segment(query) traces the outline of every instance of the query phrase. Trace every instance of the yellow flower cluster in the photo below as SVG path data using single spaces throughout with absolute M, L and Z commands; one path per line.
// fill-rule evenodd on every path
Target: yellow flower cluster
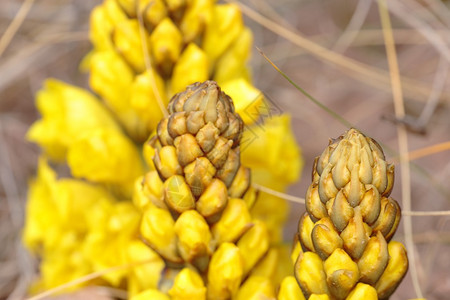
M 107 189 L 102 186 L 71 178 L 58 179 L 56 173 L 42 157 L 39 162 L 37 178 L 30 184 L 27 211 L 27 218 L 23 235 L 24 243 L 28 248 L 41 256 L 41 279 L 35 283 L 33 290 L 37 291 L 57 286 L 78 278 L 89 273 L 137 261 L 150 261 L 144 266 L 107 273 L 99 279 L 99 283 L 105 282 L 114 286 L 119 286 L 126 277 L 131 284 L 145 284 L 144 287 L 156 287 L 159 280 L 159 270 L 163 270 L 164 262 L 156 253 L 144 245 L 137 237 L 139 218 L 138 210 L 128 201 L 118 202 Z
M 91 27 L 90 36 L 94 48 L 83 64 L 91 71 L 90 79 L 91 87 L 105 102 L 118 118 L 132 137 L 140 141 L 145 140 L 162 117 L 161 105 L 165 106 L 171 96 L 184 90 L 187 85 L 211 79 L 217 81 L 224 91 L 234 99 L 238 112 L 248 112 L 241 115 L 246 123 L 252 121 L 247 113 L 254 113 L 262 99 L 261 93 L 250 82 L 249 70 L 245 63 L 251 54 L 252 32 L 244 26 L 240 9 L 235 4 L 217 4 L 212 0 L 171 1 L 155 0 L 105 0 L 103 4 L 94 9 L 91 16 Z
M 90 35 L 94 48 L 81 65 L 90 72 L 90 84 L 94 94 L 84 89 L 50 78 L 36 95 L 36 105 L 42 116 L 29 130 L 27 138 L 42 147 L 44 154 L 40 160 L 36 177 L 30 184 L 24 238 L 25 245 L 41 258 L 41 277 L 34 287 L 34 291 L 46 290 L 89 273 L 121 265 L 145 261 L 149 263 L 105 273 L 96 283 L 120 287 L 126 286 L 132 296 L 145 290 L 147 294 L 135 297 L 157 297 L 163 269 L 167 266 L 159 254 L 141 241 L 141 221 L 149 218 L 141 209 L 148 204 L 151 191 L 141 191 L 142 175 L 153 169 L 153 149 L 143 142 L 153 134 L 170 97 L 193 82 L 215 79 L 232 99 L 246 126 L 254 122 L 263 98 L 260 91 L 250 83 L 250 73 L 246 64 L 251 52 L 252 32 L 244 26 L 240 9 L 234 4 L 218 4 L 213 0 L 106 0 L 92 11 Z M 291 183 L 297 180 L 301 167 L 300 153 L 290 130 L 289 116 L 268 118 L 263 124 L 253 124 L 250 128 L 256 136 L 244 149 L 241 162 L 251 167 L 255 182 L 283 191 Z M 267 228 L 271 247 L 251 273 L 257 278 L 248 281 L 239 293 L 244 300 L 253 286 L 264 287 L 266 283 L 259 278 L 272 278 L 279 282 L 286 271 L 284 259 L 289 256 L 285 247 L 280 246 L 282 226 L 288 209 L 285 201 L 263 193 L 256 193 L 254 187 L 252 194 L 266 200 L 245 199 L 255 204 L 249 213 L 256 223 Z M 171 276 L 176 284 L 161 297 L 181 299 L 183 294 L 192 295 L 203 292 L 198 276 L 188 269 Z M 190 223 L 196 216 L 187 216 L 184 226 L 182 217 L 174 229 L 178 238 L 179 249 L 186 249 L 185 257 L 189 256 L 189 248 L 192 241 L 204 242 L 205 236 L 194 236 L 189 228 L 200 224 Z M 71 177 L 59 179 L 56 170 L 61 169 L 58 164 L 67 164 Z M 256 265 L 255 258 L 249 255 L 242 262 L 245 273 L 249 273 L 249 265 Z M 163 223 L 157 224 L 163 246 L 167 237 Z M 155 183 L 158 176 L 154 171 L 144 176 L 144 181 Z M 144 185 L 148 189 L 159 190 L 158 186 Z M 265 148 L 266 158 L 261 156 L 261 147 Z

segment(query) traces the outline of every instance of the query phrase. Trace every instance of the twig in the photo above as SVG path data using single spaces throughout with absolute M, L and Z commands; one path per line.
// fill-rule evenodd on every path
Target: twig
M 386 0 L 378 0 L 379 13 L 384 35 L 386 51 L 390 72 L 395 114 L 398 120 L 404 118 L 405 114 L 400 76 L 395 45 L 390 18 L 387 6 Z M 400 156 L 402 193 L 403 206 L 406 211 L 411 210 L 411 193 L 410 170 L 408 154 L 408 138 L 406 129 L 404 124 L 397 124 L 397 131 Z M 418 278 L 412 233 L 412 221 L 410 216 L 405 216 L 404 222 L 405 239 L 410 261 L 411 261 L 410 267 L 412 280 L 417 298 L 423 298 Z
M 34 0 L 25 0 L 22 4 L 19 10 L 10 24 L 0 39 L 0 57 L 1 57 L 5 50 L 7 48 L 17 31 L 20 27 L 25 19 L 31 8 L 34 2 Z
M 268 194 L 279 197 L 280 198 L 296 203 L 303 204 L 305 203 L 305 199 L 300 197 L 293 196 L 285 193 L 279 192 L 264 186 L 255 183 L 251 184 L 257 189 Z
M 445 142 L 426 147 L 409 152 L 409 159 L 410 161 L 424 157 L 430 155 L 448 150 L 450 150 L 450 141 L 446 141 L 448 142 Z
M 305 199 L 304 198 L 291 195 L 274 190 L 265 186 L 254 183 L 252 185 L 257 189 L 268 194 L 270 194 L 295 203 L 303 204 L 305 203 Z M 450 216 L 450 210 L 444 211 L 418 211 L 402 210 L 402 215 L 407 216 Z
M 332 50 L 338 52 L 344 52 L 354 40 L 358 34 L 360 29 L 364 22 L 367 16 L 371 6 L 371 0 L 359 0 L 357 6 L 353 15 L 343 33 L 332 47 Z
M 262 50 L 257 47 L 257 49 L 264 58 L 289 82 L 297 89 L 301 92 L 309 99 L 315 104 L 332 116 L 332 117 L 336 119 L 341 123 L 348 128 L 356 128 L 356 126 L 352 124 L 343 117 L 329 108 L 325 105 L 316 99 L 290 79 L 279 67 L 266 56 Z

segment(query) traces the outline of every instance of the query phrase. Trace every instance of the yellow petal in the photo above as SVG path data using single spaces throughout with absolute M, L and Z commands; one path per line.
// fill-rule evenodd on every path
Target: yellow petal
M 245 64 L 250 55 L 253 41 L 252 31 L 248 28 L 244 28 L 228 50 L 219 58 L 216 64 L 215 69 L 214 80 L 220 84 L 225 82 L 236 78 L 243 77 L 249 79 L 247 75 L 248 71 Z
M 115 47 L 117 52 L 121 54 L 125 59 L 133 68 L 137 72 L 142 72 L 146 69 L 145 59 L 145 55 L 149 55 L 148 49 L 144 49 L 144 45 L 147 46 L 148 45 L 142 43 L 142 39 L 146 37 L 145 28 L 141 28 L 137 19 L 126 19 L 115 26 L 112 37 L 114 42 Z
M 57 160 L 61 160 L 65 159 L 67 148 L 69 147 L 86 132 L 101 127 L 119 129 L 111 115 L 101 104 L 98 99 L 87 91 L 54 79 L 49 79 L 45 81 L 44 88 L 37 93 L 37 105 L 38 109 L 42 115 L 42 119 L 34 123 L 27 134 L 27 138 L 43 147 L 48 155 L 52 158 Z
M 237 78 L 230 80 L 221 83 L 221 87 L 224 92 L 232 98 L 235 106 L 236 110 L 240 115 L 245 124 L 250 124 L 256 121 L 259 117 L 260 111 L 259 112 L 260 107 L 263 103 L 263 94 L 249 82 L 245 77 L 242 76 Z M 245 146 L 243 145 L 241 141 L 241 147 Z
M 181 22 L 180 27 L 183 34 L 183 38 L 185 43 L 189 43 L 193 41 L 201 35 L 205 28 L 210 22 L 212 18 L 213 9 L 214 1 L 208 0 L 193 0 L 188 6 Z
M 177 27 L 170 18 L 167 17 L 159 23 L 150 36 L 150 47 L 153 55 L 154 61 L 160 68 L 164 74 L 170 74 L 173 65 L 178 59 L 181 51 L 182 41 L 182 35 Z
M 243 141 L 246 141 L 245 148 L 241 150 L 242 163 L 252 169 L 252 178 L 256 183 L 276 189 L 282 190 L 289 184 L 296 182 L 299 178 L 303 164 L 300 148 L 294 137 L 291 126 L 291 120 L 289 115 L 285 114 L 277 116 L 266 116 L 263 125 L 253 125 L 243 132 Z M 266 149 L 262 152 L 260 149 Z
M 182 91 L 189 85 L 196 82 L 203 82 L 209 78 L 209 62 L 207 57 L 203 50 L 193 43 L 190 43 L 183 52 L 174 67 L 171 82 L 171 93 L 174 94 Z
M 243 29 L 243 22 L 241 12 L 238 6 L 234 4 L 225 4 L 221 5 L 216 5 L 214 9 L 212 21 L 207 27 L 205 33 L 202 46 L 209 58 L 211 62 L 215 62 L 227 49 Z

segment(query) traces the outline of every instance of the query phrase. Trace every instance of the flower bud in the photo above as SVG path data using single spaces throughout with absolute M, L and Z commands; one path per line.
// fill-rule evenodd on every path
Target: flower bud
M 217 179 L 213 179 L 206 189 L 205 189 L 200 197 L 196 203 L 196 208 L 202 216 L 206 218 L 208 222 L 216 221 L 215 218 L 219 214 L 225 209 L 228 199 L 227 189 L 225 185 L 221 180 Z
M 177 158 L 176 149 L 174 146 L 163 146 L 160 150 L 155 152 L 155 154 L 153 158 L 153 162 L 157 171 L 164 180 L 172 176 L 177 175 L 182 175 L 182 169 Z
M 151 34 L 149 40 L 155 64 L 159 67 L 163 75 L 169 75 L 172 68 L 174 64 L 178 59 L 181 51 L 182 41 L 182 36 L 180 32 L 170 18 L 166 17 L 157 26 Z
M 375 287 L 380 299 L 387 299 L 395 290 L 405 275 L 407 271 L 408 267 L 408 263 L 407 254 L 404 246 L 400 242 L 392 241 L 388 244 L 389 259 L 388 263 L 383 273 L 376 283 Z
M 194 265 L 201 264 L 199 269 L 204 270 L 206 269 L 210 254 L 213 252 L 213 248 L 210 230 L 208 225 L 202 216 L 196 210 L 189 210 L 182 213 L 176 221 L 174 229 L 178 239 L 178 250 L 182 258 L 187 262 L 193 263 Z M 204 266 L 205 262 L 206 266 Z
M 383 236 L 379 231 L 376 236 L 371 237 L 361 257 L 358 262 L 359 269 L 361 274 L 361 282 L 368 283 L 366 284 L 374 285 L 378 280 L 384 271 L 387 265 L 389 260 L 388 247 L 386 241 Z
M 189 187 L 185 181 L 184 177 L 179 175 L 175 175 L 168 178 L 164 183 L 164 198 L 165 202 L 170 209 L 178 213 L 181 213 L 191 209 L 195 209 L 195 200 L 193 196 Z
M 314 223 L 311 219 L 308 213 L 305 212 L 300 220 L 298 228 L 299 239 L 301 244 L 304 251 L 313 251 L 314 247 L 311 234 L 314 227 Z
M 286 276 L 281 283 L 277 299 L 280 300 L 305 300 L 305 298 L 294 276 Z
M 224 300 L 234 298 L 237 293 L 243 277 L 243 261 L 238 247 L 231 243 L 223 243 L 214 253 L 211 259 L 208 272 L 207 298 L 210 299 Z
M 143 173 L 143 167 L 136 147 L 128 138 L 119 131 L 106 128 L 98 128 L 98 129 L 87 132 L 72 145 L 68 151 L 67 160 L 73 176 L 84 178 L 94 182 L 105 183 L 114 183 L 119 184 L 123 187 L 125 195 L 130 195 L 134 181 Z
M 299 255 L 294 268 L 294 273 L 297 280 L 304 294 L 309 297 L 309 295 L 314 294 L 328 294 L 327 277 L 324 268 L 323 262 L 317 254 L 313 252 L 304 252 Z
M 219 221 L 213 225 L 212 229 L 212 233 L 214 238 L 217 242 L 219 244 L 226 242 L 233 242 L 237 240 L 246 231 L 252 226 L 251 222 L 251 218 L 246 205 L 244 201 L 240 199 L 232 198 L 228 200 L 227 208 L 225 208 Z
M 143 237 L 150 245 L 156 251 L 165 258 L 173 262 L 181 262 L 181 258 L 178 256 L 175 229 L 175 223 L 170 214 L 167 210 L 155 207 L 153 207 L 146 210 L 141 221 L 140 231 Z
M 143 132 L 139 136 L 139 141 L 144 141 L 152 131 L 156 129 L 158 122 L 162 119 L 163 115 L 161 104 L 158 102 L 161 101 L 162 105 L 166 106 L 168 102 L 165 89 L 164 82 L 155 70 L 151 69 L 140 74 L 135 77 L 131 87 L 131 92 L 128 106 L 129 105 L 139 118 L 135 121 L 144 124 Z
M 332 295 L 339 299 L 344 299 L 349 293 L 359 280 L 360 272 L 359 274 L 358 266 L 351 258 L 343 249 L 338 248 L 328 257 L 324 263 L 324 269 L 326 273 L 328 286 Z
M 370 285 L 362 283 L 358 283 L 356 286 L 350 293 L 347 297 L 346 300 L 358 300 L 362 299 L 367 300 L 378 300 L 378 297 L 377 292 L 374 287 Z
M 252 300 L 267 299 L 271 299 L 275 298 L 275 290 L 272 283 L 271 283 L 270 279 L 264 277 L 256 276 L 250 276 L 241 287 L 240 287 L 235 300 Z
M 243 77 L 248 79 L 248 70 L 242 62 L 247 61 L 251 53 L 251 46 L 253 42 L 253 36 L 251 30 L 245 27 L 239 34 L 239 35 L 225 53 L 218 60 L 215 67 L 216 71 L 214 75 L 214 79 L 220 84 L 238 77 Z
M 263 222 L 256 220 L 251 228 L 241 237 L 236 245 L 239 249 L 244 263 L 244 274 L 247 274 L 255 265 L 267 251 L 269 247 L 269 238 L 266 226 Z
M 105 107 L 103 107 L 97 98 L 87 91 L 54 79 L 47 79 L 42 89 L 38 91 L 36 102 L 37 107 L 43 118 L 34 123 L 29 130 L 27 134 L 27 139 L 38 144 L 43 147 L 47 155 L 54 160 L 61 161 L 65 159 L 68 149 L 76 141 L 86 132 L 99 128 L 108 128 L 120 131 L 119 127 L 112 116 Z
M 191 84 L 195 82 L 203 82 L 209 78 L 209 71 L 210 63 L 207 56 L 204 51 L 195 44 L 194 43 L 190 43 L 181 54 L 173 69 L 172 77 L 171 82 L 171 90 L 173 94 L 183 91 L 187 85 Z
M 161 292 L 155 289 L 149 289 L 131 297 L 130 300 L 145 300 L 149 299 L 156 300 L 170 300 L 170 298 L 168 296 Z
M 206 29 L 203 40 L 203 47 L 211 62 L 215 62 L 238 36 L 243 29 L 243 22 L 241 13 L 239 7 L 233 4 L 214 5 L 213 12 L 213 16 L 211 22 Z
M 188 268 L 184 268 L 176 275 L 173 286 L 168 292 L 172 300 L 188 300 L 192 299 L 205 300 L 206 298 L 206 288 L 201 277 L 197 272 L 193 270 Z
M 136 72 L 142 72 L 146 69 L 145 60 L 145 55 L 149 55 L 146 49 L 144 54 L 144 52 L 140 29 L 141 30 L 145 30 L 139 28 L 139 23 L 137 19 L 127 19 L 117 24 L 114 29 L 112 38 L 117 51 L 123 56 L 127 63 L 131 65 Z
M 127 253 L 128 261 L 131 263 L 137 262 L 146 261 L 146 263 L 132 268 L 130 271 L 130 280 L 133 281 L 134 288 L 139 291 L 142 291 L 148 289 L 154 289 L 158 287 L 158 284 L 161 277 L 161 273 L 165 266 L 163 259 L 154 251 L 146 245 L 138 240 L 133 240 L 128 246 Z
M 229 189 L 228 190 L 230 197 L 237 198 L 241 198 L 248 189 L 250 185 L 251 181 L 251 174 L 250 169 L 243 166 L 241 166 L 238 170 L 234 179 Z
M 205 29 L 207 25 L 211 22 L 213 11 L 213 6 L 214 2 L 209 0 L 195 0 L 190 3 L 187 8 L 180 25 L 180 28 L 182 32 L 184 43 L 187 44 L 194 41 L 198 39 Z

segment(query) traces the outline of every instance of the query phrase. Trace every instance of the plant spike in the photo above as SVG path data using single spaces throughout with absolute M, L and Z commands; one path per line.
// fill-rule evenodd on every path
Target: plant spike
M 394 176 L 394 166 L 386 162 L 383 151 L 377 142 L 354 129 L 350 129 L 345 134 L 334 140 L 330 140 L 329 145 L 320 156 L 315 159 L 312 175 L 312 182 L 306 194 L 306 214 L 300 219 L 297 237 L 302 249 L 296 248 L 297 258 L 295 263 L 294 274 L 305 296 L 311 299 L 387 299 L 395 290 L 407 271 L 408 261 L 405 248 L 398 242 L 390 241 L 398 226 L 402 212 L 397 202 L 389 196 L 393 188 Z

